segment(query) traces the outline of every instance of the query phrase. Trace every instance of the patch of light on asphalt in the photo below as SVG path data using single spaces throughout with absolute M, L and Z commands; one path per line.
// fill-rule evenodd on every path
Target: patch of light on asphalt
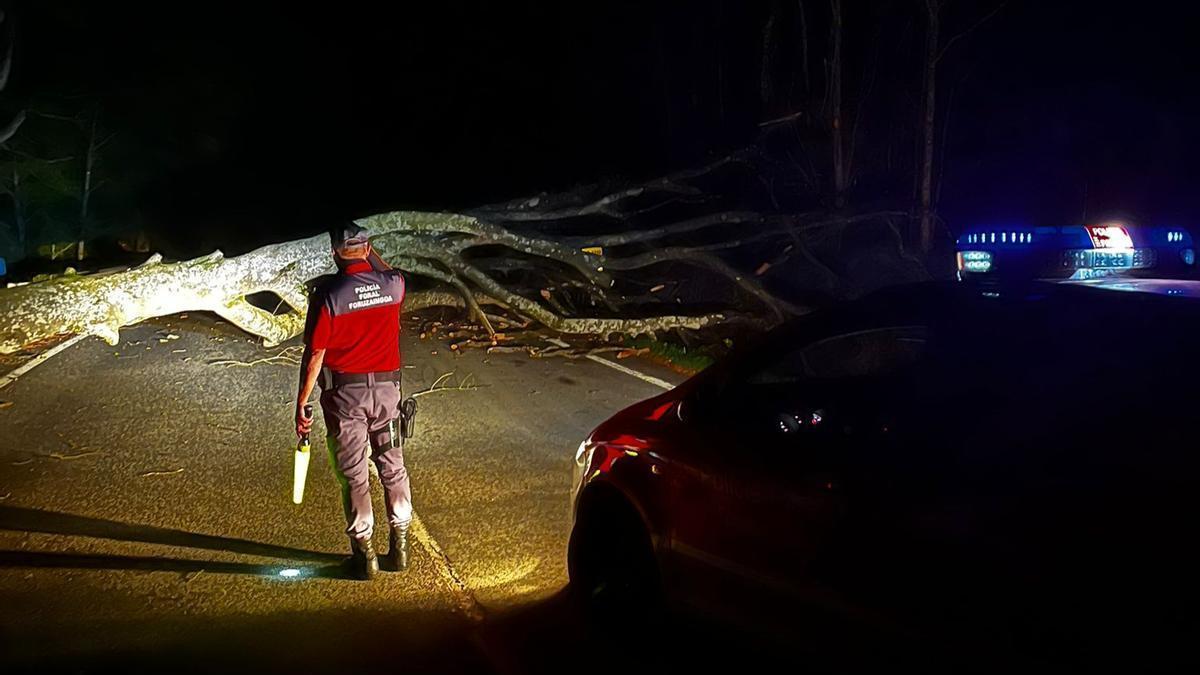
M 295 578 L 301 576 L 301 570 L 294 568 L 287 568 L 282 570 L 278 573 L 280 577 L 287 578 Z

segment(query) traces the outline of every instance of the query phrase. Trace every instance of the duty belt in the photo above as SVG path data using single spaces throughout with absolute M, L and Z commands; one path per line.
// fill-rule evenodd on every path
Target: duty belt
M 401 374 L 400 370 L 366 373 L 346 373 L 334 371 L 322 367 L 320 380 L 322 389 L 329 389 L 351 384 L 365 384 L 372 385 L 378 382 L 401 382 Z

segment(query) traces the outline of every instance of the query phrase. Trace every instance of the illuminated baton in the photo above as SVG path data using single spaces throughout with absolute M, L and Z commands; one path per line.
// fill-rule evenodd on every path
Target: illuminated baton
M 293 503 L 298 505 L 302 503 L 310 457 L 310 443 L 309 436 L 306 432 L 301 438 L 297 446 L 294 457 Z M 313 411 L 312 405 L 305 405 L 304 410 L 305 417 L 312 419 Z

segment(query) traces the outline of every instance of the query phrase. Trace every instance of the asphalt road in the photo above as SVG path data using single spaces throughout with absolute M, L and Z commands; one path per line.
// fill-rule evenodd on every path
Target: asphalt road
M 416 435 L 406 449 L 418 520 L 411 571 L 370 583 L 346 579 L 339 563 L 347 548 L 336 483 L 324 453 L 315 451 L 303 505 L 291 504 L 292 403 L 297 367 L 268 362 L 240 366 L 279 354 L 205 314 L 155 320 L 123 331 L 116 348 L 92 337 L 69 347 L 0 391 L 0 473 L 0 668 L 5 672 L 94 671 L 453 672 L 555 672 L 571 654 L 571 619 L 563 610 L 570 468 L 575 447 L 590 429 L 621 407 L 662 391 L 654 385 L 591 361 L 450 352 L 444 344 L 405 332 L 405 392 L 424 391 L 443 374 L 454 373 L 444 384 L 466 386 L 421 396 Z M 681 376 L 652 364 L 622 362 L 664 380 L 679 382 Z M 382 495 L 375 484 L 377 520 L 382 520 Z

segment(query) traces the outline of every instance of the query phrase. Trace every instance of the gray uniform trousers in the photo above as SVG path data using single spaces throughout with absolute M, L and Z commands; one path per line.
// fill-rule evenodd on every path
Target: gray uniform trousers
M 353 538 L 368 538 L 372 534 L 374 522 L 370 493 L 368 455 L 375 464 L 384 490 L 389 525 L 408 525 L 412 516 L 411 491 L 400 439 L 393 449 L 388 424 L 399 415 L 400 385 L 396 381 L 347 384 L 321 391 L 320 402 L 328 434 L 327 441 L 330 457 L 342 487 L 344 510 L 348 525 L 346 533 Z

